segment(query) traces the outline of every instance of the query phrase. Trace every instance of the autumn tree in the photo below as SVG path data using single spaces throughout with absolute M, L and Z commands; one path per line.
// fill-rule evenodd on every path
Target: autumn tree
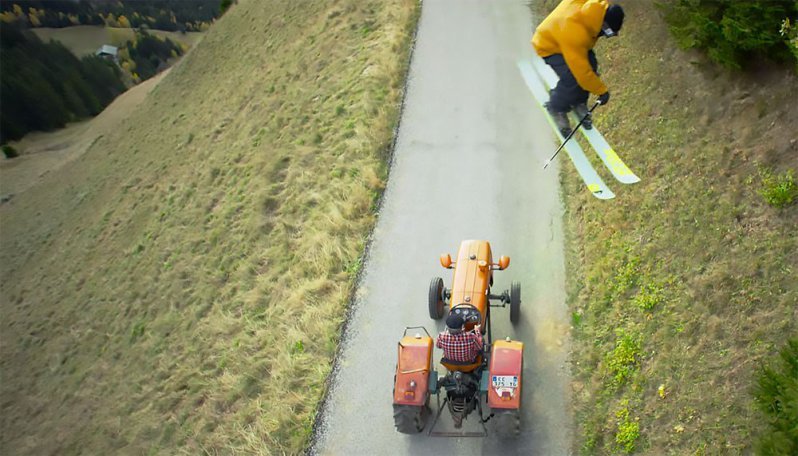
M 29 8 L 29 12 L 28 17 L 30 24 L 34 27 L 39 27 L 41 26 L 41 22 L 39 18 L 39 13 L 37 9 L 33 8 Z
M 105 25 L 109 27 L 120 27 L 120 26 L 116 18 L 113 13 L 108 13 L 108 15 L 104 17 Z

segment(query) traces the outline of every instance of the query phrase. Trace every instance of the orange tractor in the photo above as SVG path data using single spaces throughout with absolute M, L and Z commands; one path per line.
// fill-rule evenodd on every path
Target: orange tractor
M 452 287 L 445 288 L 443 280 L 437 276 L 431 280 L 429 291 L 429 317 L 438 320 L 448 314 L 459 314 L 465 322 L 464 331 L 473 331 L 478 324 L 484 341 L 482 354 L 470 363 L 455 362 L 444 358 L 440 360 L 447 373 L 439 378 L 432 366 L 434 340 L 423 326 L 407 327 L 398 346 L 398 361 L 394 380 L 393 403 L 395 427 L 399 432 L 411 434 L 424 431 L 431 413 L 429 403 L 431 395 L 436 395 L 437 411 L 429 430 L 429 435 L 444 436 L 487 436 L 486 422 L 495 417 L 496 429 L 501 435 L 514 436 L 520 432 L 520 414 L 523 361 L 523 343 L 509 338 L 493 342 L 491 334 L 491 308 L 510 306 L 510 322 L 517 323 L 520 310 L 520 284 L 513 282 L 509 290 L 499 295 L 492 295 L 493 271 L 506 269 L 511 261 L 509 257 L 501 256 L 497 264 L 493 262 L 490 244 L 486 241 L 467 240 L 462 242 L 455 262 L 448 253 L 440 256 L 440 261 L 443 268 L 454 269 Z M 457 430 L 461 429 L 463 421 L 476 409 L 482 430 L 478 432 L 437 432 L 433 430 L 446 406 Z M 483 402 L 489 407 L 489 414 L 483 410 Z

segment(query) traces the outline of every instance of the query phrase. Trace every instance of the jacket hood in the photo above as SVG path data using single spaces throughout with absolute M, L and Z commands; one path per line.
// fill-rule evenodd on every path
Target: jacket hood
M 579 10 L 579 16 L 574 18 L 584 25 L 592 37 L 597 37 L 600 32 L 606 11 L 609 6 L 606 0 L 587 0 L 581 7 Z

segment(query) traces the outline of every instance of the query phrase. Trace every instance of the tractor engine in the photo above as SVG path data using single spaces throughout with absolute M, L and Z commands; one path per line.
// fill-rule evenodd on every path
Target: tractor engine
M 466 373 L 458 371 L 454 371 L 449 373 L 442 381 L 442 386 L 445 388 L 448 400 L 448 408 L 454 422 L 455 428 L 461 428 L 463 419 L 475 409 L 478 398 L 479 380 L 477 376 L 472 373 Z

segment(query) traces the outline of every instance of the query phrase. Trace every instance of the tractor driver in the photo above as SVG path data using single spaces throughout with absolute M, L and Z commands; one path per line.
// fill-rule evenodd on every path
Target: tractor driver
M 446 329 L 438 335 L 436 343 L 437 347 L 442 349 L 444 353 L 444 358 L 451 361 L 463 363 L 473 363 L 482 352 L 483 348 L 483 342 L 482 335 L 480 331 L 480 325 L 476 325 L 473 330 L 467 332 L 464 330 L 465 322 L 461 316 L 456 314 L 450 314 L 446 321 Z

